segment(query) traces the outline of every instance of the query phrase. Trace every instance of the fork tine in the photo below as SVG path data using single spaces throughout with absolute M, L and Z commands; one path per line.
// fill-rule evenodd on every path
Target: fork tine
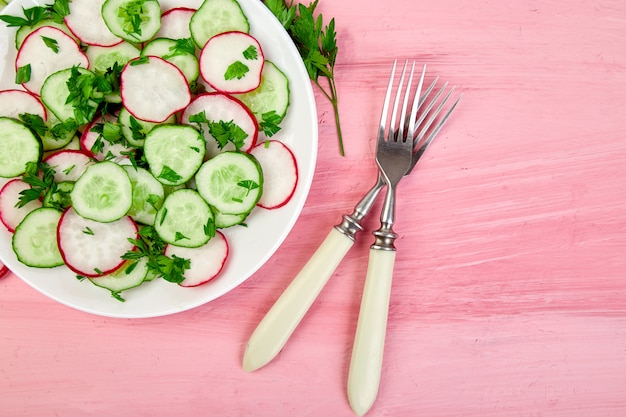
M 409 98 L 411 94 L 411 89 L 415 67 L 415 61 L 413 61 L 411 70 L 405 91 L 401 114 L 400 117 L 399 129 L 397 135 L 397 140 L 405 140 L 405 136 L 404 134 L 406 123 L 405 124 L 406 117 L 406 113 L 408 105 Z M 419 97 L 419 89 L 416 94 L 416 97 Z M 415 103 L 416 99 L 412 107 L 415 107 Z
M 414 159 L 415 161 L 419 159 L 442 128 L 461 99 L 462 95 L 460 95 L 454 102 L 435 127 L 433 128 L 428 137 L 414 154 Z M 454 89 L 454 86 L 444 99 L 438 108 L 433 117 L 428 124 L 430 125 L 434 119 L 443 107 L 449 98 L 452 93 Z M 422 130 L 418 136 L 419 140 L 416 140 L 416 144 L 422 139 L 428 129 L 428 125 L 424 130 Z M 407 173 L 407 175 L 412 171 L 414 164 L 413 164 Z
M 382 111 L 379 125 L 378 138 L 379 141 L 384 139 L 385 128 L 388 114 L 389 106 L 395 75 L 397 60 L 394 60 L 386 92 Z
M 422 88 L 426 70 L 426 65 L 424 65 L 419 79 L 417 88 L 416 89 L 414 101 L 413 101 L 410 115 L 408 119 L 408 127 L 407 140 L 414 137 L 415 128 L 416 126 L 415 122 L 418 110 L 425 97 L 425 95 L 422 99 L 421 92 Z M 433 85 L 429 88 L 432 89 Z
M 422 125 L 420 125 L 420 131 L 418 135 L 415 139 L 416 143 L 419 144 L 430 127 L 437 117 L 443 107 L 449 99 L 451 95 L 455 89 L 454 85 L 447 94 L 439 104 L 433 113 L 429 114 L 430 111 L 447 85 L 447 82 L 433 100 L 428 107 L 427 112 L 429 112 L 423 115 L 424 116 L 428 115 L 429 117 L 427 121 Z
M 404 80 L 408 63 L 408 59 L 404 64 L 402 72 L 400 78 L 398 87 L 396 92 L 393 109 L 391 117 L 389 129 L 388 134 L 388 140 L 396 140 L 396 122 L 399 104 L 402 91 L 402 88 L 404 84 Z

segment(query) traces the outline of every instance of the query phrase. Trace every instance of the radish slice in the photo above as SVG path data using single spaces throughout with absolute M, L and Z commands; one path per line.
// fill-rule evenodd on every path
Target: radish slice
M 4 90 L 0 92 L 0 117 L 7 117 L 19 119 L 19 115 L 26 114 L 31 114 L 41 117 L 45 122 L 47 119 L 47 113 L 45 108 L 37 96 L 22 90 Z
M 86 128 L 80 138 L 81 149 L 93 158 L 99 161 L 114 158 L 128 159 L 128 156 L 124 154 L 131 150 L 121 143 L 112 143 L 102 138 L 99 139 L 100 134 L 93 129 L 97 126 L 106 122 L 117 123 L 117 116 L 106 114 L 104 116 L 100 115 L 95 118 Z
M 253 90 L 260 86 L 262 69 L 264 64 L 264 56 L 260 45 L 256 39 L 247 33 L 239 32 L 225 32 L 211 38 L 202 49 L 200 57 L 200 70 L 202 78 L 216 90 L 229 93 L 245 93 Z
M 158 123 L 166 121 L 170 116 L 186 107 L 191 100 L 191 95 L 187 81 L 181 71 L 174 65 L 158 57 L 149 56 L 132 60 L 127 64 L 121 74 L 121 84 L 120 91 L 123 104 L 134 117 L 147 121 Z
M 70 14 L 65 17 L 65 23 L 73 34 L 82 42 L 88 45 L 107 46 L 111 46 L 121 42 L 122 39 L 114 35 L 106 25 L 101 12 L 105 0 L 73 0 L 69 2 L 69 8 Z
M 80 49 L 76 41 L 61 30 L 51 27 L 44 26 L 31 33 L 24 41 L 18 52 L 15 65 L 16 73 L 25 72 L 24 68 L 30 68 L 30 75 L 22 84 L 26 90 L 38 95 L 44 82 L 48 76 L 58 71 L 75 66 L 88 67 L 89 63 L 87 57 Z
M 0 264 L 0 278 L 8 274 L 10 271 L 1 261 Z
M 84 151 L 70 150 L 61 150 L 53 153 L 47 156 L 44 160 L 49 166 L 55 170 L 54 178 L 55 182 L 77 181 L 78 179 L 86 169 L 86 168 L 94 163 L 92 157 Z
M 185 278 L 180 285 L 184 287 L 194 287 L 205 283 L 216 277 L 222 270 L 228 257 L 229 251 L 228 243 L 224 235 L 219 230 L 213 238 L 205 245 L 197 248 L 186 248 L 172 245 L 168 245 L 165 251 L 165 256 L 170 256 L 174 255 L 178 257 L 190 260 L 190 268 L 183 273 Z
M 155 36 L 155 38 L 184 39 L 191 38 L 191 33 L 189 27 L 191 18 L 196 11 L 196 9 L 182 7 L 178 7 L 169 10 L 163 13 L 161 19 L 161 27 Z
M 284 206 L 291 198 L 295 191 L 298 179 L 298 171 L 295 157 L 290 149 L 284 143 L 274 140 L 272 140 L 258 145 L 250 152 L 258 161 L 261 165 L 264 177 L 264 186 L 263 193 L 257 205 L 267 209 L 275 209 Z
M 193 123 L 189 121 L 190 117 L 204 112 L 206 119 L 212 122 L 218 122 L 222 121 L 226 123 L 231 122 L 238 126 L 248 135 L 245 140 L 243 145 L 240 149 L 245 152 L 250 151 L 256 144 L 258 136 L 258 124 L 255 117 L 247 107 L 239 100 L 231 96 L 221 93 L 206 93 L 196 97 L 185 109 L 181 118 L 181 123 L 193 125 L 198 128 L 198 123 Z M 212 157 L 221 151 L 232 150 L 236 148 L 232 143 L 228 143 L 224 148 L 220 150 L 218 143 L 214 137 L 210 134 L 206 124 L 202 124 L 202 128 L 206 141 L 207 146 L 206 157 Z
M 0 220 L 8 230 L 12 233 L 26 215 L 35 209 L 42 207 L 42 203 L 38 200 L 34 200 L 19 208 L 15 206 L 19 200 L 21 192 L 31 189 L 31 186 L 20 179 L 15 179 L 9 180 L 0 190 Z
M 129 216 L 125 216 L 115 222 L 103 223 L 83 218 L 75 212 L 72 207 L 65 211 L 60 220 L 57 232 L 58 245 L 62 256 L 67 266 L 76 273 L 88 277 L 95 277 L 111 273 L 123 265 L 125 261 L 121 258 L 125 253 L 134 249 L 134 245 L 128 240 L 137 238 L 137 225 Z

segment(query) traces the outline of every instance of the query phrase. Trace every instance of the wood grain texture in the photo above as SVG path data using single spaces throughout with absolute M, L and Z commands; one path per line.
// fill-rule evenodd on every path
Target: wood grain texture
M 459 0 L 378 2 L 373 0 L 320 1 L 319 8 L 325 17 L 336 17 L 340 50 L 336 72 L 347 157 L 338 156 L 331 107 L 317 94 L 320 128 L 319 161 L 308 201 L 290 236 L 270 261 L 242 286 L 213 302 L 184 313 L 155 319 L 119 320 L 93 316 L 56 304 L 11 275 L 0 280 L 0 416 L 41 416 L 352 416 L 345 394 L 348 368 L 371 236 L 362 234 L 278 358 L 253 374 L 241 370 L 242 351 L 253 328 L 342 214 L 348 212 L 376 177 L 373 138 L 391 60 L 413 58 L 428 64 L 429 78 L 439 75 L 465 94 L 452 119 L 399 190 L 397 255 L 380 392 L 370 416 L 623 417 L 626 413 L 626 71 L 626 4 L 622 1 L 544 1 L 504 2 Z M 375 216 L 364 222 L 369 231 L 379 226 Z

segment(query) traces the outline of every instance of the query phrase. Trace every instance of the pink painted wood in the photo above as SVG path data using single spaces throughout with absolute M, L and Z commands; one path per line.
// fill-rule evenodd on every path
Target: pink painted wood
M 430 1 L 321 0 L 319 7 L 326 17 L 336 17 L 340 49 L 337 76 L 347 156 L 338 156 L 331 107 L 317 94 L 320 126 L 319 162 L 308 202 L 290 237 L 272 259 L 245 284 L 216 301 L 179 315 L 145 320 L 117 320 L 88 315 L 52 302 L 11 274 L 0 281 L 0 416 L 21 416 L 351 416 L 344 388 L 371 236 L 362 235 L 277 360 L 251 375 L 241 369 L 242 352 L 253 328 L 340 216 L 350 209 L 375 178 L 373 137 L 390 61 L 414 57 L 429 65 L 429 73 L 455 83 L 465 94 L 455 114 L 409 179 L 400 184 L 398 256 L 392 294 L 381 388 L 370 416 L 557 416 L 620 417 L 626 414 L 626 127 L 624 122 L 626 103 L 626 3 L 618 0 L 569 2 L 444 0 Z M 372 217 L 365 225 L 374 230 L 378 220 Z

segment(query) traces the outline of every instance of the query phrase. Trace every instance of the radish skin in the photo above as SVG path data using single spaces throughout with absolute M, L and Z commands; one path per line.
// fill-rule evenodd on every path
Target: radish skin
M 32 187 L 20 179 L 16 178 L 9 181 L 0 190 L 0 220 L 9 232 L 13 233 L 15 229 L 27 214 L 36 209 L 42 207 L 42 203 L 38 200 L 34 200 L 19 208 L 15 206 L 19 202 L 20 192 L 30 189 Z
M 217 276 L 223 269 L 229 254 L 229 248 L 228 243 L 224 235 L 218 231 L 215 236 L 211 238 L 208 243 L 201 247 L 197 248 L 185 248 L 172 245 L 168 245 L 165 251 L 166 256 L 176 255 L 178 257 L 190 260 L 190 268 L 184 272 L 185 279 L 180 285 L 184 287 L 193 287 L 205 284 Z
M 7 117 L 19 119 L 19 115 L 26 114 L 31 114 L 41 117 L 45 122 L 47 119 L 47 113 L 45 107 L 37 96 L 25 91 L 12 89 L 0 91 L 0 117 Z
M 127 252 L 133 250 L 135 246 L 127 239 L 136 239 L 138 230 L 136 223 L 128 216 L 123 217 L 119 220 L 109 223 L 103 223 L 83 218 L 70 207 L 62 215 L 57 231 L 57 242 L 63 259 L 68 268 L 78 274 L 88 277 L 95 277 L 111 273 L 121 267 L 125 261 L 120 257 Z
M 260 162 L 264 175 L 264 191 L 257 205 L 267 209 L 274 209 L 282 207 L 289 202 L 295 191 L 298 180 L 298 169 L 296 160 L 292 151 L 282 142 L 275 140 L 271 140 L 257 145 L 250 153 Z

